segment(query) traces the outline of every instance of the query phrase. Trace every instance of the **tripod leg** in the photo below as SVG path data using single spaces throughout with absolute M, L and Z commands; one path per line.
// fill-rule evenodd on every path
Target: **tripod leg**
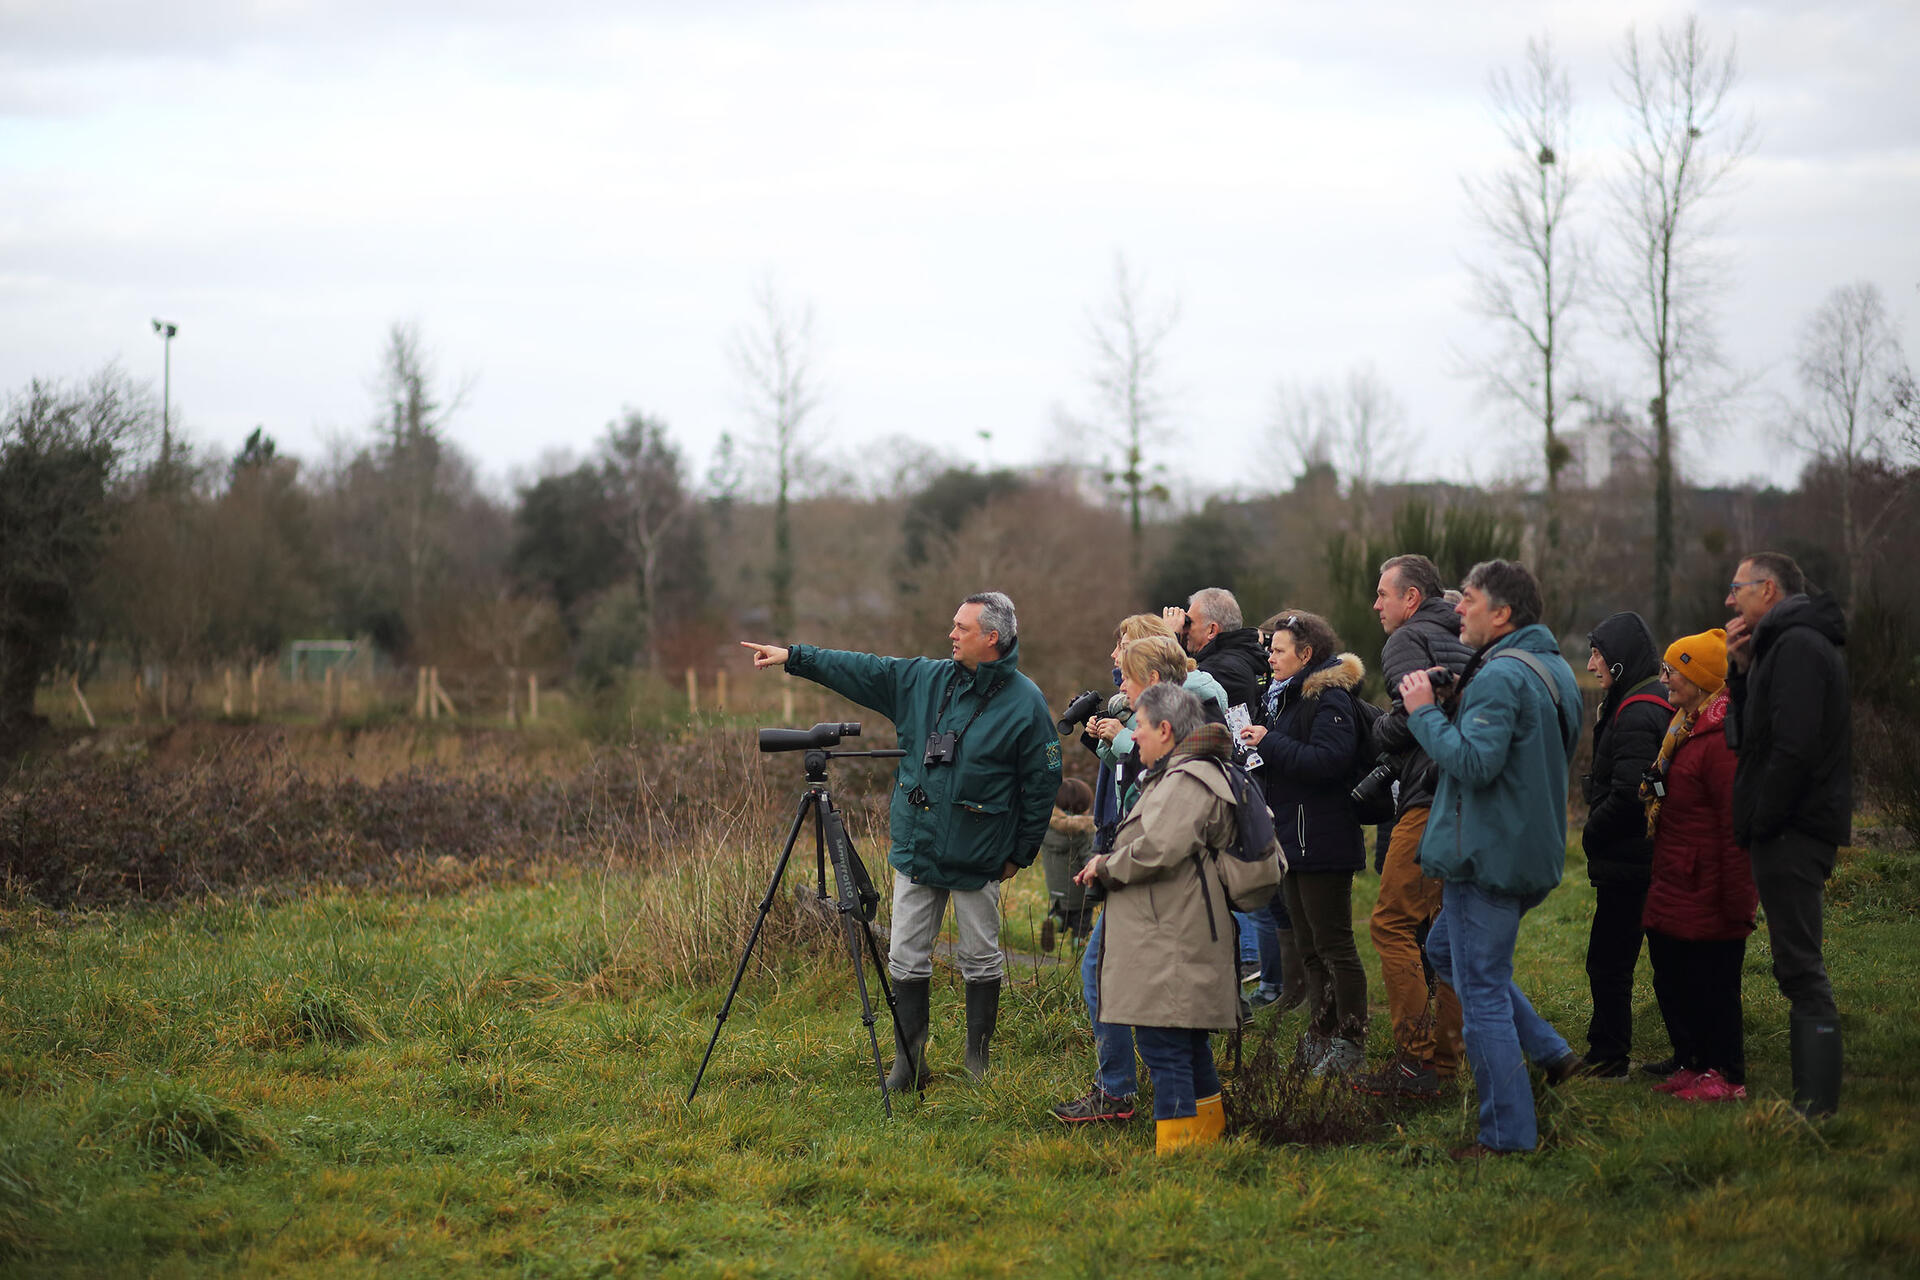
M 863 931 L 871 945 L 872 935 L 861 909 L 851 866 L 856 856 L 840 816 L 829 798 L 823 798 L 819 808 L 819 827 L 823 842 L 823 853 L 830 852 L 835 873 L 837 905 L 861 1003 L 862 1023 L 867 1029 L 885 1114 L 891 1119 L 891 1107 L 886 1086 L 886 1070 L 881 1060 L 875 1028 L 876 1017 L 866 983 L 860 935 Z M 886 993 L 889 1010 L 898 1015 L 875 947 L 874 958 L 882 989 Z
M 759 905 L 757 917 L 738 962 L 727 997 L 716 1017 L 716 1024 L 698 1071 L 687 1096 L 687 1101 L 691 1103 L 699 1087 L 742 981 L 754 947 L 757 943 L 809 810 L 820 806 L 820 796 L 810 791 L 802 796 L 796 816 L 765 893 Z

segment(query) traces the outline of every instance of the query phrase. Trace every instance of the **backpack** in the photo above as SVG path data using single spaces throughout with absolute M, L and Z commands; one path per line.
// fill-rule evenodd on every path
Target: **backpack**
M 1272 814 L 1259 784 L 1240 765 L 1217 760 L 1231 794 L 1236 822 L 1236 839 L 1214 857 L 1215 875 L 1232 911 L 1248 912 L 1262 909 L 1271 901 L 1286 870 L 1285 859 L 1275 833 Z

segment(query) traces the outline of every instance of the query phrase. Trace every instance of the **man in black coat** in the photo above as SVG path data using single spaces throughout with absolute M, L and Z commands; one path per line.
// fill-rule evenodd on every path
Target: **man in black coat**
M 1458 676 L 1474 655 L 1459 637 L 1461 618 L 1447 602 L 1437 567 L 1424 555 L 1398 555 L 1381 566 L 1374 608 L 1387 635 L 1380 664 L 1393 702 L 1373 726 L 1375 744 L 1395 767 L 1397 790 L 1393 828 L 1380 869 L 1380 886 L 1368 929 L 1380 962 L 1396 1047 L 1396 1057 L 1380 1071 L 1355 1081 L 1363 1091 L 1383 1095 L 1434 1096 L 1459 1067 L 1461 1010 L 1450 986 L 1438 983 L 1431 1000 L 1423 954 L 1424 933 L 1442 905 L 1442 883 L 1422 874 L 1417 856 L 1437 784 L 1437 768 L 1407 729 L 1407 712 L 1397 691 L 1402 678 L 1414 671 L 1443 667 Z
M 1586 1073 L 1606 1080 L 1628 1077 L 1632 1030 L 1632 983 L 1643 940 L 1642 917 L 1649 885 L 1652 851 L 1645 808 L 1638 795 L 1641 778 L 1657 757 L 1674 712 L 1660 679 L 1661 656 L 1647 623 L 1635 612 L 1621 612 L 1608 616 L 1589 634 L 1589 668 L 1605 692 L 1594 727 L 1592 769 L 1583 781 L 1589 815 L 1581 837 L 1596 898 L 1586 962 L 1593 1008 L 1584 1063 Z
M 1223 588 L 1204 588 L 1192 594 L 1185 609 L 1173 605 L 1163 609 L 1163 616 L 1195 659 L 1200 670 L 1216 678 L 1226 691 L 1229 706 L 1244 706 L 1253 720 L 1259 720 L 1262 699 L 1270 676 L 1267 652 L 1256 629 L 1244 626 L 1241 608 L 1233 593 Z
M 1770 936 L 1774 977 L 1790 1004 L 1790 1050 L 1794 1105 L 1808 1115 L 1829 1115 L 1838 1108 L 1842 1059 L 1838 1012 L 1822 953 L 1824 884 L 1835 864 L 1838 846 L 1851 842 L 1850 709 L 1843 612 L 1829 594 L 1810 595 L 1798 564 L 1784 554 L 1760 551 L 1741 560 L 1724 602 L 1738 614 L 1726 626 L 1731 708 L 1726 720 L 1727 743 L 1738 755 L 1733 791 L 1733 836 L 1749 853 Z

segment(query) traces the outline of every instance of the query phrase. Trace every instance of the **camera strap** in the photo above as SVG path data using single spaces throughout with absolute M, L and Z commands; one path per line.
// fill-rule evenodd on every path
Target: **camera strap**
M 984 711 L 990 701 L 1008 681 L 1000 678 L 988 686 L 971 716 L 954 737 L 956 753 L 966 734 Z M 947 711 L 961 679 L 957 674 L 948 686 L 936 715 L 931 732 L 936 734 L 940 732 L 939 726 Z

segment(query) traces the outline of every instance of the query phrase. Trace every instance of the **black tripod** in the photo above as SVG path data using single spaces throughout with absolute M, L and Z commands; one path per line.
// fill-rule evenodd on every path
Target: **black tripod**
M 876 1017 L 865 978 L 862 942 L 875 967 L 882 995 L 891 1014 L 897 1010 L 871 925 L 880 897 L 866 868 L 854 848 L 829 793 L 826 770 L 829 759 L 845 757 L 898 758 L 907 754 L 901 750 L 841 751 L 810 748 L 805 755 L 806 786 L 796 816 L 764 896 L 703 1059 L 687 1098 L 690 1103 L 698 1090 L 809 812 L 813 814 L 816 842 L 818 901 L 826 903 L 826 867 L 831 857 L 836 891 L 834 901 L 852 963 L 861 1006 L 861 1021 L 868 1033 L 885 1115 L 892 1117 L 875 1029 Z

